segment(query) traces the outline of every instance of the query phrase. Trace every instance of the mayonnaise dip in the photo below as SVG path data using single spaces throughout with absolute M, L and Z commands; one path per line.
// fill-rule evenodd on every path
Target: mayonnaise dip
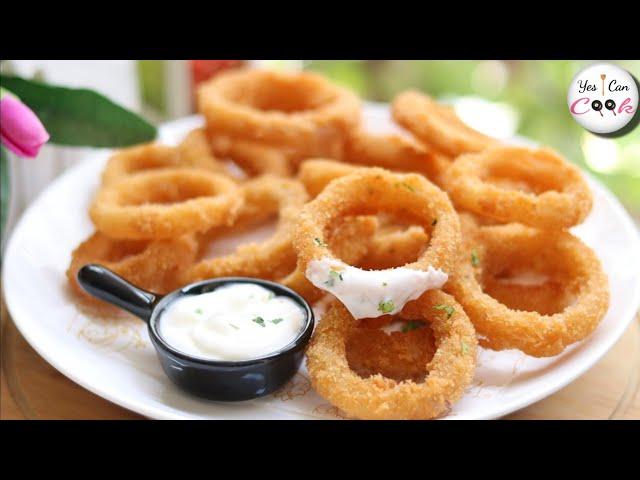
M 161 314 L 159 321 L 159 332 L 161 337 L 174 348 L 186 354 L 205 359 L 236 361 L 255 359 L 280 350 L 291 342 L 299 335 L 305 324 L 306 312 L 293 300 L 284 296 L 277 296 L 271 291 L 259 285 L 248 283 L 234 283 L 218 288 L 211 292 L 180 298 L 171 303 Z
M 417 270 L 403 267 L 381 270 L 364 270 L 349 265 L 339 260 L 327 257 L 318 260 L 314 260 L 309 263 L 306 272 L 306 276 L 312 284 L 319 288 L 329 292 L 339 299 L 356 319 L 363 318 L 373 318 L 388 314 L 394 314 L 399 313 L 407 302 L 416 299 L 425 291 L 429 289 L 438 289 L 445 284 L 449 276 L 441 270 L 430 267 L 425 271 Z

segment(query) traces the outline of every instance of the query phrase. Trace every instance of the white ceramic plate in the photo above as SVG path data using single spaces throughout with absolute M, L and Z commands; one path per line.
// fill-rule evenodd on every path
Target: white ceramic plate
M 142 322 L 132 318 L 118 321 L 91 317 L 79 310 L 71 300 L 67 289 L 65 273 L 73 249 L 92 232 L 93 228 L 87 214 L 89 204 L 96 190 L 108 152 L 102 152 L 66 172 L 46 189 L 23 215 L 8 244 L 4 261 L 3 282 L 8 308 L 18 329 L 39 354 L 69 378 L 93 392 L 115 403 L 148 417 L 163 419 L 284 419 L 341 418 L 342 414 L 312 390 L 304 367 L 282 391 L 258 400 L 229 404 L 201 400 L 180 391 L 164 376 Z M 550 395 L 586 371 L 609 350 L 631 322 L 640 304 L 640 238 L 632 222 L 615 197 L 597 182 L 589 179 L 595 199 L 593 210 L 584 224 L 575 229 L 575 233 L 597 252 L 609 277 L 611 289 L 611 303 L 608 313 L 594 333 L 586 340 L 565 350 L 561 355 L 546 359 L 536 359 L 515 351 L 480 351 L 479 364 L 473 384 L 447 417 L 459 419 L 489 419 L 505 415 Z M 190 117 L 164 125 L 159 138 L 166 143 L 176 143 L 186 132 L 202 123 L 199 117 Z M 388 115 L 382 108 L 369 105 L 364 112 L 377 131 L 389 128 Z

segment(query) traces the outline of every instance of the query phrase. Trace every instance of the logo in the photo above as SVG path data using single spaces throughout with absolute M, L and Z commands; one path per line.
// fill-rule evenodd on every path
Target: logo
M 584 128 L 595 134 L 605 134 L 626 133 L 621 131 L 634 120 L 631 129 L 637 123 L 638 97 L 638 87 L 634 78 L 625 70 L 612 64 L 600 63 L 588 67 L 578 72 L 571 82 L 568 93 L 568 104 L 569 110 L 574 119 Z

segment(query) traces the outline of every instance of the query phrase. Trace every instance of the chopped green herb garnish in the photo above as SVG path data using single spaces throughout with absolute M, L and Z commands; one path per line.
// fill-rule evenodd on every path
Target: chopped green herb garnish
M 461 343 L 461 348 L 462 354 L 466 354 L 469 353 L 469 348 L 467 344 L 463 341 Z
M 453 307 L 449 305 L 441 304 L 442 305 L 437 305 L 433 307 L 436 310 L 440 310 L 446 312 L 447 318 L 447 319 L 451 318 L 451 317 L 455 311 L 454 307 Z
M 386 300 L 388 301 L 382 301 L 379 303 L 378 310 L 384 313 L 389 313 L 395 309 L 394 301 L 390 300 Z
M 328 280 L 324 282 L 324 284 L 330 287 L 334 287 L 336 280 L 344 281 L 341 273 L 337 271 L 333 270 L 329 270 L 329 276 Z
M 196 308 L 195 311 L 195 313 L 200 314 L 204 313 L 203 312 L 201 308 Z
M 283 321 L 283 319 L 281 318 L 277 318 L 270 321 L 274 324 L 277 324 Z
M 396 184 L 396 187 L 400 187 L 401 186 L 407 189 L 412 192 L 415 192 L 415 189 L 410 185 L 404 182 L 401 182 Z
M 382 285 L 383 286 L 387 287 L 386 286 L 388 285 L 387 282 L 383 282 Z
M 480 260 L 475 249 L 471 253 L 471 262 L 472 266 L 476 267 L 479 266 L 480 262 Z
M 263 327 L 265 327 L 265 322 L 263 318 L 261 317 L 257 317 L 253 319 L 252 320 L 252 321 Z
M 237 330 L 240 330 L 238 329 L 240 328 L 235 325 L 231 323 L 229 323 L 230 326 Z
M 424 323 L 420 321 L 414 320 L 409 320 L 401 329 L 402 333 L 406 333 L 412 330 L 413 330 L 424 327 Z
M 319 238 L 318 237 L 314 238 L 314 240 L 315 244 L 321 247 L 327 247 L 327 244 Z
M 431 225 L 434 226 L 437 224 L 438 220 L 436 217 L 432 222 Z

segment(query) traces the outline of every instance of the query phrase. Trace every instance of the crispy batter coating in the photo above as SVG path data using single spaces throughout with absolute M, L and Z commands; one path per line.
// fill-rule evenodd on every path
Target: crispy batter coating
M 296 216 L 308 198 L 303 186 L 298 181 L 266 175 L 246 182 L 241 186 L 244 203 L 239 212 L 236 225 L 241 226 L 272 215 L 278 215 L 278 223 L 275 233 L 265 241 L 258 243 L 250 243 L 238 246 L 235 252 L 228 255 L 202 260 L 189 269 L 183 276 L 184 283 L 225 276 L 243 276 L 273 279 L 282 277 L 295 269 L 296 259 L 292 244 L 292 231 Z M 212 235 L 206 235 L 207 240 Z M 226 228 L 218 230 L 230 230 Z
M 77 282 L 76 276 L 79 269 L 86 264 L 95 263 L 101 264 L 132 283 L 142 288 L 158 293 L 167 293 L 179 287 L 178 273 L 193 262 L 198 248 L 195 239 L 189 235 L 178 237 L 174 239 L 154 240 L 115 240 L 99 232 L 95 232 L 72 252 L 72 258 L 66 273 L 70 285 L 74 292 L 86 299 L 102 304 L 104 303 L 90 296 L 81 288 Z
M 482 338 L 481 345 L 495 350 L 518 349 L 532 356 L 541 357 L 557 355 L 571 344 L 583 339 L 595 329 L 607 311 L 609 303 L 608 281 L 594 252 L 571 233 L 560 231 L 543 231 L 516 224 L 480 227 L 465 248 L 461 250 L 458 269 L 445 286 L 445 290 L 453 294 L 462 305 Z M 484 289 L 484 278 L 489 278 L 490 290 L 496 291 L 496 279 L 508 278 L 524 271 L 551 279 L 531 290 L 538 300 L 549 301 L 547 297 L 558 287 L 562 289 L 550 304 L 532 305 L 521 304 L 515 306 L 539 308 L 542 312 L 555 310 L 560 306 L 567 306 L 559 312 L 547 315 L 536 311 L 527 311 L 510 308 L 488 294 Z M 505 296 L 504 289 L 498 296 Z M 511 285 L 510 290 L 519 289 Z
M 559 229 L 568 228 L 582 222 L 591 209 L 592 197 L 589 189 L 579 170 L 549 149 L 533 149 L 521 147 L 500 147 L 477 154 L 464 155 L 458 158 L 448 172 L 445 187 L 456 205 L 482 215 L 505 223 L 516 222 L 544 229 Z
M 298 254 L 298 269 L 306 271 L 309 261 L 334 256 L 324 240 L 327 227 L 342 216 L 376 214 L 384 211 L 398 216 L 413 218 L 431 237 L 428 248 L 413 262 L 406 264 L 404 267 L 425 270 L 430 266 L 450 273 L 455 266 L 460 240 L 460 227 L 458 217 L 445 193 L 420 175 L 414 174 L 397 174 L 378 168 L 365 168 L 333 181 L 311 202 L 306 205 L 300 213 L 294 235 L 294 245 Z
M 207 120 L 207 127 L 212 135 L 224 133 L 234 136 L 284 147 L 295 147 L 297 151 L 303 151 L 309 156 L 326 154 L 328 145 L 335 143 L 343 144 L 346 131 L 352 128 L 360 121 L 360 102 L 356 95 L 345 89 L 333 84 L 321 76 L 308 72 L 280 72 L 256 70 L 235 70 L 217 76 L 200 87 L 198 93 L 198 107 Z
M 102 174 L 102 182 L 105 186 L 131 174 L 157 169 L 186 167 L 191 168 L 201 168 L 212 172 L 227 174 L 227 169 L 223 162 L 214 156 L 209 146 L 203 129 L 195 129 L 189 133 L 185 139 L 177 147 L 173 147 L 154 143 L 140 145 L 118 150 L 109 160 Z
M 423 368 L 429 373 L 422 382 L 417 383 L 410 380 L 399 382 L 378 374 L 363 378 L 350 368 L 346 353 L 348 339 L 358 323 L 339 302 L 335 302 L 324 316 L 315 332 L 307 352 L 307 366 L 313 387 L 319 394 L 351 416 L 363 419 L 427 419 L 436 417 L 446 412 L 451 404 L 460 398 L 472 380 L 476 362 L 477 341 L 473 327 L 460 305 L 450 296 L 440 291 L 429 290 L 417 300 L 406 305 L 401 315 L 408 319 L 421 319 L 430 323 L 434 336 L 437 349 L 431 360 Z M 450 316 L 445 312 L 433 307 L 445 305 L 454 309 Z
M 169 238 L 189 233 L 201 232 L 218 225 L 229 225 L 233 222 L 242 204 L 243 199 L 235 182 L 223 175 L 211 173 L 198 169 L 179 168 L 154 170 L 126 177 L 121 180 L 105 186 L 99 191 L 90 209 L 91 218 L 98 229 L 113 238 L 130 239 L 146 239 Z
M 497 140 L 490 138 L 471 128 L 461 121 L 452 108 L 438 103 L 426 95 L 416 91 L 410 90 L 401 93 L 395 97 L 391 105 L 393 118 L 401 125 L 410 131 L 418 138 L 428 145 L 452 157 L 471 152 L 479 152 L 497 144 Z

